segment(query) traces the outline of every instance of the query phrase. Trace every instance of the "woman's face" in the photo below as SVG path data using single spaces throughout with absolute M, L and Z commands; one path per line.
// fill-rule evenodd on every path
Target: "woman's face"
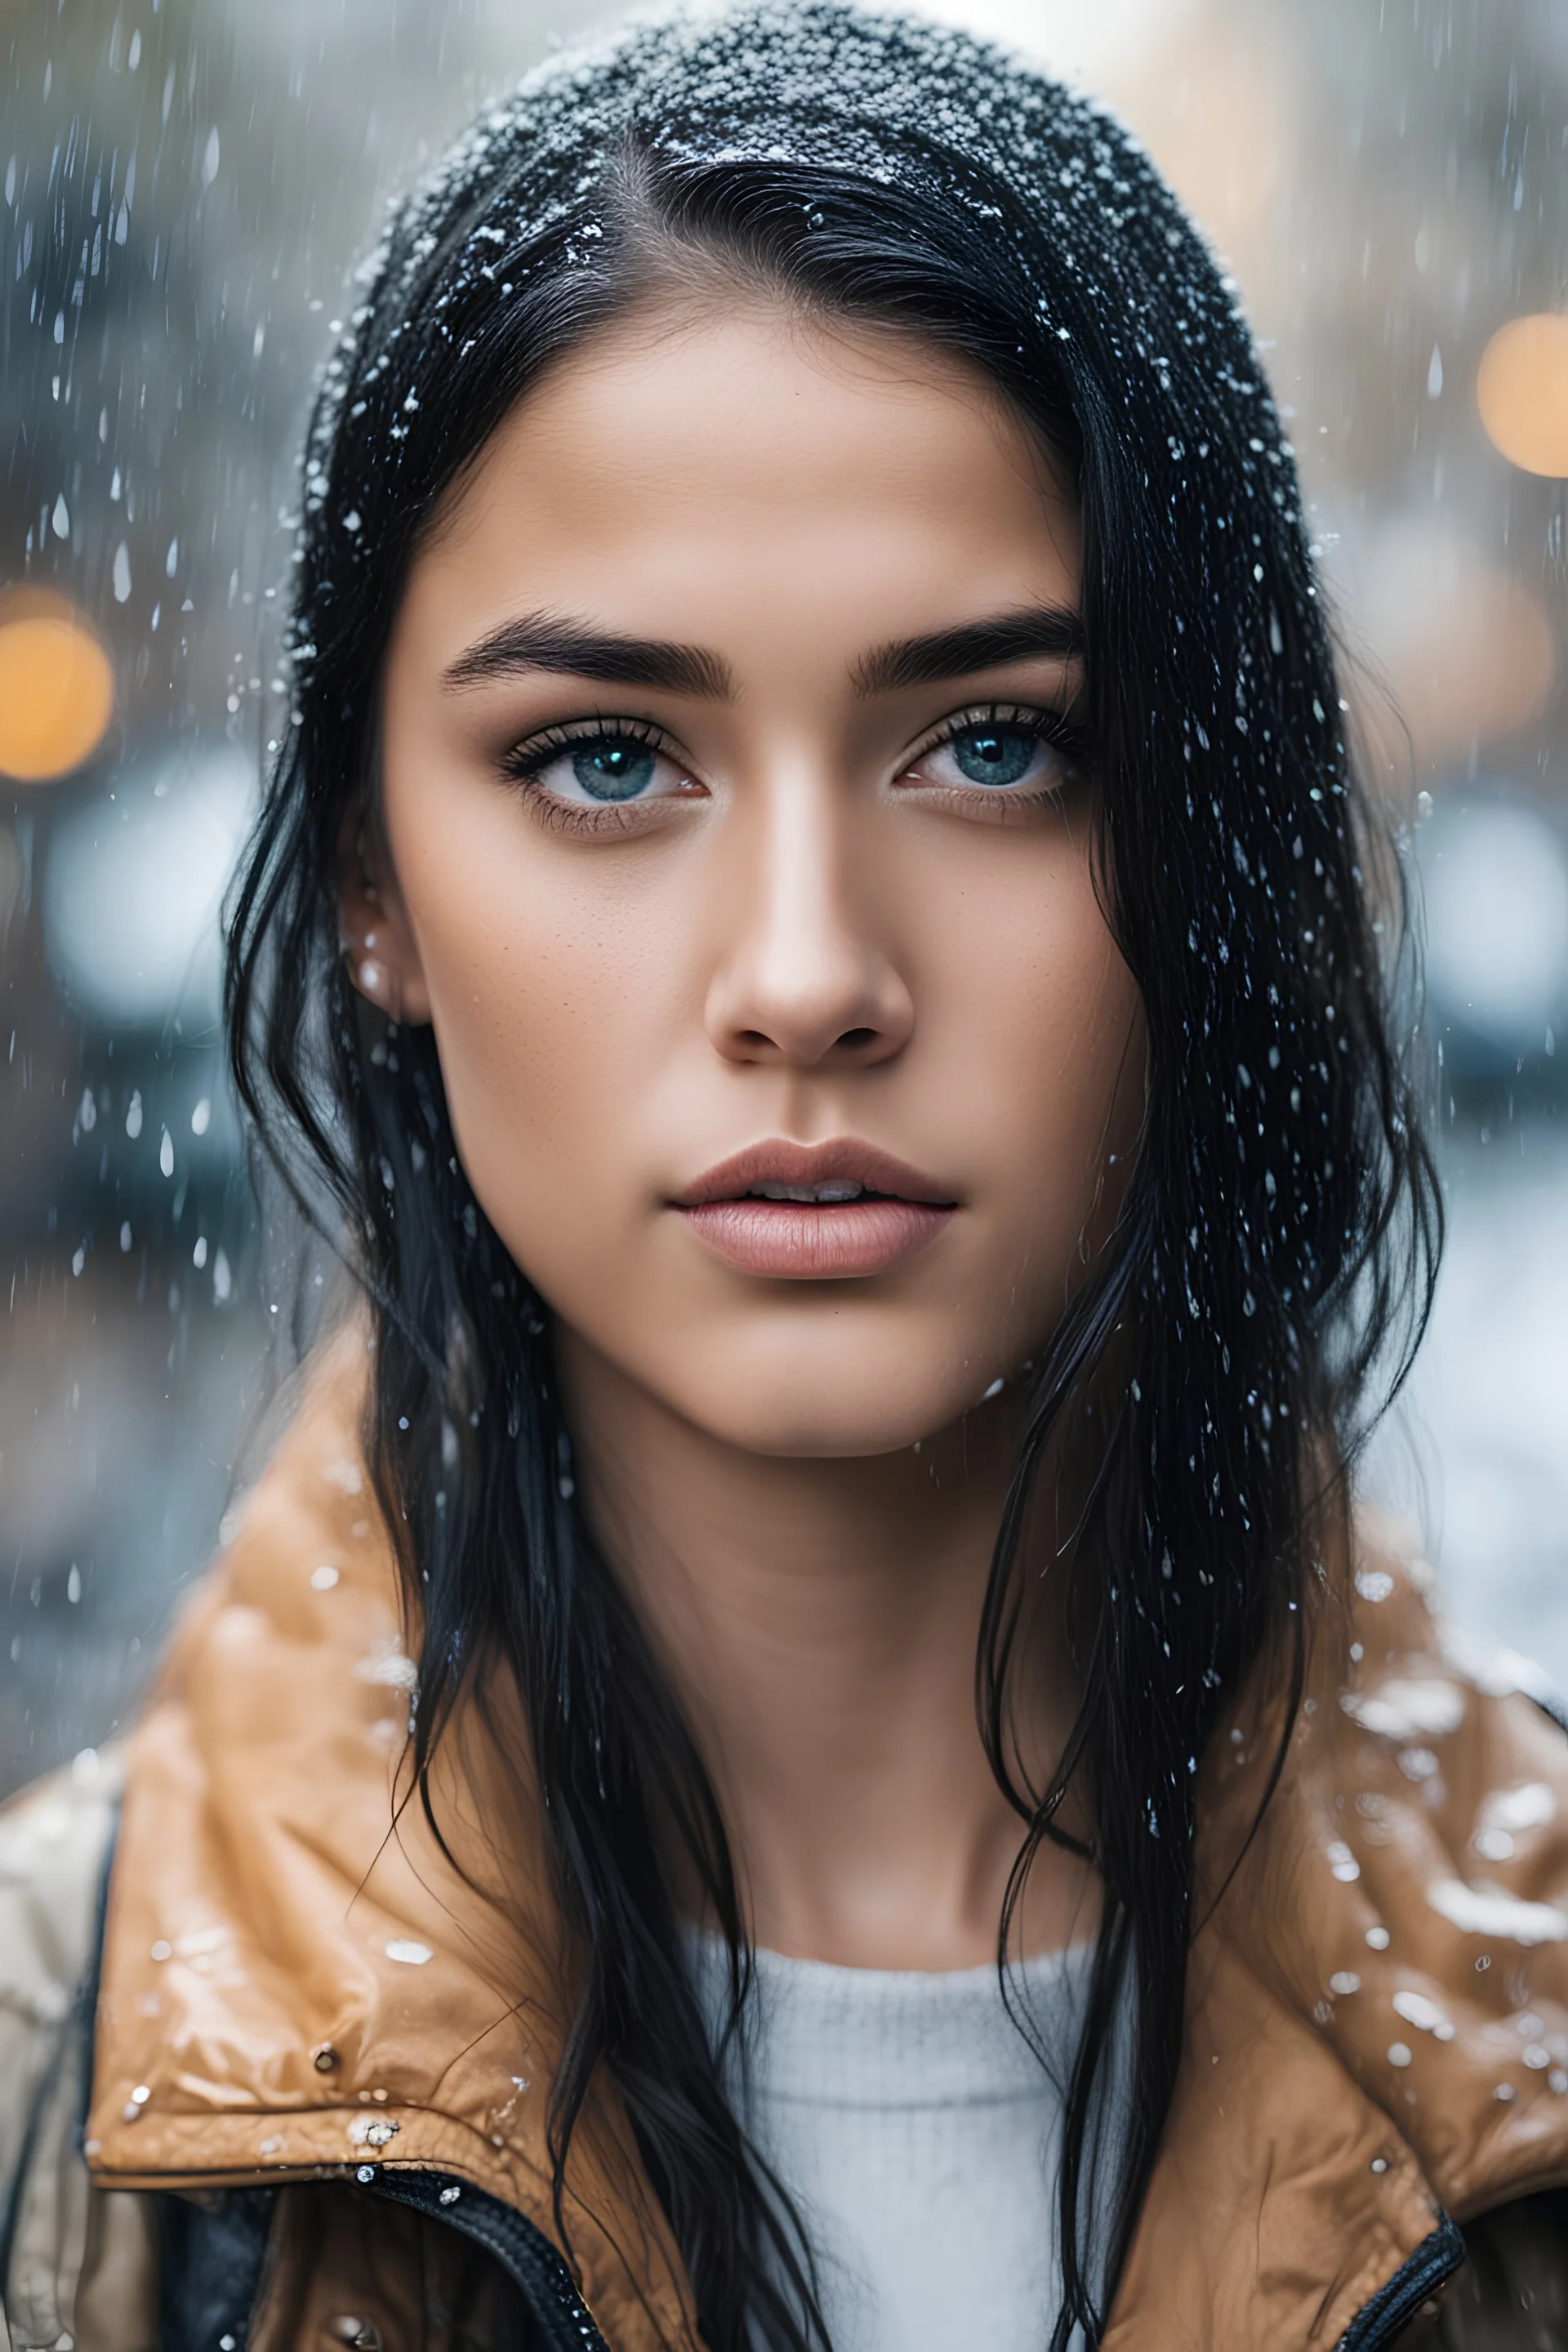
M 1039 1347 L 1110 1222 L 1142 1108 L 1141 1006 L 1091 887 L 1089 794 L 1074 760 L 1080 537 L 1072 499 L 1017 418 L 963 364 L 888 331 L 827 331 L 739 299 L 730 309 L 640 315 L 559 365 L 526 395 L 457 489 L 412 568 L 385 664 L 381 870 L 345 872 L 343 913 L 361 986 L 405 1020 L 433 1022 L 453 1126 L 471 1186 L 504 1242 L 554 1310 L 579 1374 L 598 1364 L 717 1438 L 773 1455 L 867 1455 L 902 1447 L 952 1423 Z

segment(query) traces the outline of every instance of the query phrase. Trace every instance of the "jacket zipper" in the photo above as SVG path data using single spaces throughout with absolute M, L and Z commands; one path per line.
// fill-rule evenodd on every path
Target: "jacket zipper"
M 414 2208 L 469 2237 L 492 2254 L 525 2297 L 552 2352 L 611 2352 L 557 2250 L 537 2227 L 502 2201 L 448 2175 L 428 2171 L 379 2170 L 368 2186 L 376 2194 Z M 1463 2264 L 1467 2252 L 1460 2230 L 1445 2215 L 1439 2225 L 1358 2314 L 1340 2340 L 1335 2352 L 1386 2352 L 1422 2306 Z
M 415 2209 L 485 2247 L 523 2295 L 551 2352 L 610 2352 L 561 2254 L 540 2230 L 507 2203 L 453 2177 L 437 2171 L 377 2168 L 372 2180 L 362 2184 L 376 2195 Z
M 1335 2352 L 1380 2352 L 1392 2346 L 1422 2305 L 1462 2266 L 1466 2257 L 1465 2240 L 1456 2224 L 1444 2214 L 1437 2229 L 1422 2243 L 1355 2317 L 1340 2340 Z

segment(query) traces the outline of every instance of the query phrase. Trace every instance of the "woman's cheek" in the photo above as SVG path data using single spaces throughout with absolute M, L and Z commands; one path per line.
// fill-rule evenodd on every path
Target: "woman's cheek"
M 454 962 L 450 988 L 438 980 L 433 992 L 434 1020 L 449 1111 L 460 1156 L 485 1211 L 517 1255 L 558 1227 L 568 1229 L 630 1162 L 626 1129 L 639 994 L 626 986 L 613 959 L 522 934 L 493 941 L 479 936 Z
M 1075 854 L 998 885 L 981 907 L 970 897 L 963 925 L 948 925 L 947 993 L 954 1016 L 948 1051 L 955 1108 L 962 1092 L 981 1082 L 989 1102 L 985 1118 L 1002 1146 L 996 1177 L 1049 1222 L 1074 1222 L 1092 1200 L 1111 1151 L 1125 1139 L 1131 1095 L 1133 1136 L 1142 1091 L 1142 1020 L 1138 991 L 1105 922 L 1084 861 Z

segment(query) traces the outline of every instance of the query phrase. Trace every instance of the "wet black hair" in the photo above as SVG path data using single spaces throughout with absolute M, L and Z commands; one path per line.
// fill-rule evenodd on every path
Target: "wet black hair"
M 583 1993 L 551 2096 L 558 2222 L 567 2149 L 595 2070 L 613 2077 L 683 2255 L 710 2352 L 823 2342 L 808 2247 L 743 2137 L 689 1982 L 658 1840 L 677 1837 L 730 1946 L 736 2000 L 748 1981 L 744 1927 L 721 1812 L 690 1735 L 572 1494 L 570 1437 L 552 1368 L 551 1312 L 489 1225 L 456 1152 L 431 1032 L 393 1028 L 353 992 L 340 949 L 336 864 L 345 821 L 374 799 L 378 681 L 404 578 L 439 503 L 530 383 L 653 289 L 716 270 L 826 319 L 891 325 L 984 371 L 1037 431 L 1078 489 L 1100 887 L 1148 1018 L 1147 1115 L 1116 1233 L 1057 1330 L 1040 1333 L 1026 1435 L 998 1538 L 976 1670 L 980 1731 L 1021 1821 L 1012 1903 L 1071 1785 L 1089 1803 L 1104 1906 L 1056 2182 L 1064 2287 L 1049 2345 L 1098 2341 L 1159 2147 L 1182 2050 L 1198 1769 L 1229 1691 L 1278 1658 L 1286 1731 L 1354 1451 L 1420 1335 L 1440 1241 L 1440 1207 L 1405 1055 L 1415 1019 L 1397 860 L 1356 775 L 1291 453 L 1228 281 L 1143 152 L 1108 114 L 969 37 L 826 4 L 637 27 L 601 49 L 557 60 L 482 119 L 430 184 L 398 209 L 320 397 L 308 447 L 293 622 L 294 698 L 232 915 L 228 1023 L 238 1088 L 291 1181 L 345 1228 L 375 1324 L 371 1452 L 423 1639 L 413 1758 L 421 1788 L 455 1704 L 501 1662 L 521 1689 L 563 1904 L 585 1953 Z M 1112 1365 L 1116 1371 L 1070 1576 L 1082 1710 L 1050 1786 L 1021 1786 L 1005 1739 L 1025 1507 L 1047 1438 Z M 1103 2176 L 1093 2154 L 1121 2001 L 1131 2018 L 1128 2128 Z

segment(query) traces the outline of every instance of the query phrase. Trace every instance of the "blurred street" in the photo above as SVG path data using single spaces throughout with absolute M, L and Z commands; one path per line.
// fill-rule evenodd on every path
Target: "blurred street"
M 1422 1527 L 1451 1613 L 1541 1664 L 1560 1691 L 1568 1692 L 1568 1135 L 1539 1124 L 1480 1143 L 1479 1131 L 1447 1139 L 1443 1160 L 1450 1219 L 1447 1254 L 1428 1339 L 1409 1391 L 1381 1435 L 1370 1476 Z

